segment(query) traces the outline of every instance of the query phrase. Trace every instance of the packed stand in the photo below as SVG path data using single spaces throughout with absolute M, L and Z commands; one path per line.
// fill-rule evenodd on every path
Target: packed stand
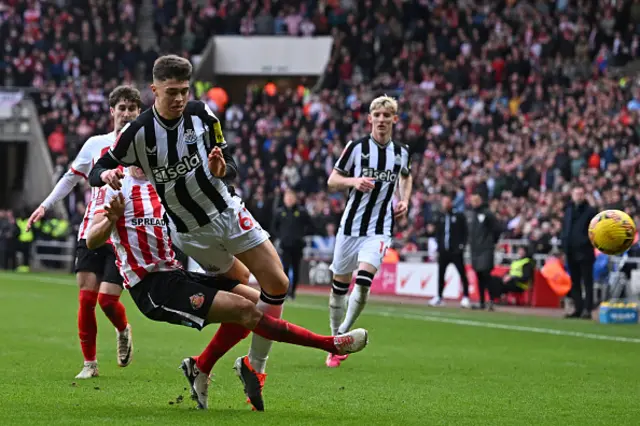
M 463 210 L 472 191 L 481 191 L 505 225 L 504 238 L 532 238 L 540 252 L 549 252 L 559 234 L 564 207 L 571 183 L 585 184 L 589 200 L 598 208 L 621 208 L 640 221 L 637 195 L 631 190 L 640 183 L 638 171 L 640 93 L 634 80 L 612 76 L 612 71 L 639 58 L 640 1 L 593 4 L 581 1 L 578 8 L 562 1 L 550 5 L 546 2 L 458 2 L 458 8 L 447 2 L 401 2 L 365 0 L 354 13 L 344 8 L 327 6 L 324 13 L 336 38 L 333 54 L 316 95 L 304 89 L 282 88 L 274 96 L 258 85 L 248 88 L 246 98 L 226 110 L 226 126 L 236 130 L 241 187 L 250 203 L 264 206 L 263 199 L 278 199 L 282 187 L 293 186 L 305 196 L 309 211 L 333 230 L 344 205 L 344 194 L 326 194 L 326 178 L 346 142 L 367 133 L 366 114 L 370 99 L 385 92 L 400 99 L 400 119 L 393 138 L 408 144 L 414 155 L 414 189 L 409 220 L 397 227 L 397 238 L 404 251 L 427 250 L 427 226 L 439 204 L 441 190 L 457 192 L 456 207 Z M 269 216 L 261 206 L 258 215 Z
M 0 4 L 0 38 L 3 42 L 0 58 L 0 85 L 26 88 L 38 107 L 43 130 L 49 146 L 55 170 L 54 179 L 61 175 L 87 138 L 92 134 L 111 132 L 111 122 L 107 101 L 109 91 L 122 82 L 132 82 L 141 63 L 153 61 L 141 52 L 136 35 L 137 18 L 140 0 L 127 0 L 116 2 L 101 0 L 58 0 L 54 2 L 9 0 Z M 76 201 L 85 203 L 86 188 L 80 188 L 67 205 L 71 217 L 76 212 Z
M 161 50 L 199 54 L 212 34 L 279 35 L 306 36 L 332 34 L 336 39 L 330 62 L 316 92 L 305 88 L 279 88 L 275 94 L 256 85 L 247 88 L 245 100 L 233 100 L 220 115 L 225 116 L 227 128 L 235 130 L 240 174 L 237 184 L 259 221 L 268 228 L 283 188 L 291 186 L 300 192 L 308 209 L 331 237 L 344 205 L 344 195 L 326 193 L 326 178 L 347 141 L 367 133 L 366 114 L 370 99 L 385 92 L 400 99 L 400 118 L 394 138 L 408 144 L 414 155 L 414 189 L 409 220 L 397 226 L 397 237 L 405 251 L 429 249 L 425 239 L 441 190 L 456 191 L 456 207 L 464 208 L 471 192 L 482 190 L 506 227 L 503 237 L 539 240 L 538 251 L 548 251 L 559 233 L 560 221 L 569 185 L 579 181 L 586 185 L 590 200 L 598 207 L 621 207 L 639 220 L 636 195 L 629 189 L 640 183 L 637 167 L 640 95 L 633 80 L 611 76 L 613 69 L 635 61 L 640 53 L 640 0 L 611 2 L 481 1 L 304 1 L 300 2 L 214 1 L 208 3 L 156 0 L 154 23 Z M 96 16 L 98 22 L 111 22 L 122 13 L 130 21 L 116 20 L 122 30 L 101 37 L 103 27 L 81 17 L 77 1 L 62 12 L 54 6 L 37 8 L 39 3 L 13 2 L 16 13 L 2 11 L 2 32 L 23 41 L 9 44 L 18 52 L 23 45 L 32 65 L 40 57 L 41 67 L 11 61 L 5 53 L 3 80 L 15 83 L 29 68 L 36 87 L 44 87 L 41 105 L 47 136 L 54 135 L 52 152 L 69 153 L 90 134 L 107 130 L 103 87 L 109 90 L 119 79 L 103 84 L 102 74 L 130 80 L 134 63 L 153 60 L 153 53 L 141 55 L 134 36 L 127 30 L 135 27 L 137 3 L 126 2 L 111 10 L 112 2 L 94 2 L 86 16 Z M 57 39 L 67 58 L 59 68 L 45 54 L 27 28 L 52 34 L 50 40 L 76 27 L 76 35 Z M 94 52 L 109 53 L 110 48 L 118 59 L 132 49 L 135 59 L 108 70 L 114 63 L 97 59 Z M 82 49 L 86 40 L 102 40 L 105 49 Z M 61 170 L 67 160 L 56 155 Z M 33 24 L 25 17 L 37 14 Z M 75 72 L 85 78 L 69 78 Z

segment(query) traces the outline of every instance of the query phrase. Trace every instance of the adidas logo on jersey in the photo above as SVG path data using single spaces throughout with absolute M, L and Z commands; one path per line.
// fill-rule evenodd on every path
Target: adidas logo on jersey
M 131 225 L 134 226 L 165 226 L 166 222 L 161 218 L 134 218 L 132 219 L 131 220 Z
M 152 169 L 153 176 L 156 183 L 167 183 L 177 179 L 186 175 L 197 168 L 202 164 L 199 154 L 197 152 L 189 157 L 185 156 L 177 163 L 170 167 L 159 167 Z
M 378 181 L 389 182 L 395 182 L 397 178 L 397 174 L 396 174 L 389 170 L 381 170 L 370 168 L 362 168 L 362 177 L 373 178 Z

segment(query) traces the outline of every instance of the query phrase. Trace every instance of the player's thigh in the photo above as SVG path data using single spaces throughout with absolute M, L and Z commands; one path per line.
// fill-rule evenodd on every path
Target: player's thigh
M 334 275 L 334 279 L 340 282 L 350 282 L 353 271 L 357 269 L 358 265 L 358 253 L 363 242 L 362 238 L 340 235 L 337 236 L 334 250 L 333 259 L 330 268 Z
M 95 273 L 86 271 L 76 272 L 76 281 L 80 290 L 84 290 L 89 291 L 98 292 L 100 288 L 99 280 Z
M 250 272 L 247 266 L 241 261 L 234 257 L 233 265 L 227 272 L 223 274 L 225 277 L 236 280 L 243 284 L 248 284 L 250 277 Z
M 205 271 L 215 273 L 224 274 L 230 270 L 234 263 L 233 255 L 228 252 L 225 248 L 220 234 L 221 230 L 216 227 L 215 224 L 211 224 L 189 233 L 180 233 L 172 229 L 171 234 L 173 243 L 184 253 L 196 261 Z
M 116 265 L 116 258 L 111 247 L 104 246 L 101 248 L 104 261 L 102 280 L 100 287 L 100 293 L 118 296 L 120 296 L 123 290 L 123 283 L 124 281 Z
M 368 237 L 362 237 L 364 240 L 358 253 L 358 266 L 359 270 L 363 270 L 375 274 L 379 270 L 385 255 L 386 250 L 391 244 L 391 238 L 386 236 L 372 236 Z
M 247 285 L 241 284 L 233 288 L 232 292 L 245 298 L 251 301 L 256 305 L 259 299 L 260 292 L 256 289 Z
M 85 240 L 79 240 L 76 249 L 76 255 L 74 272 L 76 272 L 76 280 L 80 290 L 85 290 L 98 292 L 100 283 L 104 270 L 104 259 L 100 251 L 90 250 L 87 248 Z
M 261 314 L 254 303 L 250 300 L 237 294 L 223 291 L 218 291 L 209 310 L 207 318 L 207 323 L 227 323 L 229 322 L 239 324 L 249 329 L 253 329 L 261 318 Z
M 283 269 L 278 255 L 272 243 L 268 239 L 259 245 L 241 253 L 236 254 L 236 257 L 247 266 L 262 288 L 268 293 L 273 295 L 286 294 L 288 287 L 288 279 Z

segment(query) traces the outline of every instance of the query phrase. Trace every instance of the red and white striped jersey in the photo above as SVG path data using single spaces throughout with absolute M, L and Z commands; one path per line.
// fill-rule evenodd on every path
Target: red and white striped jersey
M 103 156 L 116 141 L 116 132 L 93 136 L 87 140 L 74 160 L 70 168 L 68 173 L 72 173 L 87 179 L 90 172 L 97 160 Z M 86 207 L 83 221 L 78 232 L 78 240 L 86 239 L 86 235 L 95 214 L 95 201 L 99 188 L 91 187 L 91 199 Z
M 96 206 L 96 213 L 104 211 L 104 205 L 109 204 L 113 197 L 122 192 L 125 199 L 125 206 L 124 215 L 118 220 L 110 238 L 116 254 L 116 263 L 124 280 L 125 287 L 130 288 L 139 282 L 149 273 L 153 272 L 170 271 L 181 268 L 181 264 L 175 258 L 165 221 L 165 211 L 153 186 L 148 180 L 137 179 L 127 174 L 122 181 L 122 187 L 121 191 L 116 191 L 107 186 L 100 188 L 95 202 Z

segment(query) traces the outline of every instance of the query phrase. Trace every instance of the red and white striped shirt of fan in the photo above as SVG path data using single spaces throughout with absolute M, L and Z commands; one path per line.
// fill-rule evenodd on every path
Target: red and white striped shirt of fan
M 122 181 L 122 187 L 120 191 L 114 190 L 107 186 L 101 187 L 96 200 L 96 214 L 105 212 L 104 206 L 109 204 L 114 196 L 122 191 L 125 201 L 125 207 L 123 216 L 119 218 L 112 232 L 110 239 L 116 255 L 116 264 L 124 280 L 125 288 L 129 288 L 140 282 L 147 274 L 155 272 L 170 271 L 181 268 L 181 264 L 176 260 L 168 234 L 164 217 L 165 211 L 155 190 L 149 181 L 135 178 L 128 173 Z

